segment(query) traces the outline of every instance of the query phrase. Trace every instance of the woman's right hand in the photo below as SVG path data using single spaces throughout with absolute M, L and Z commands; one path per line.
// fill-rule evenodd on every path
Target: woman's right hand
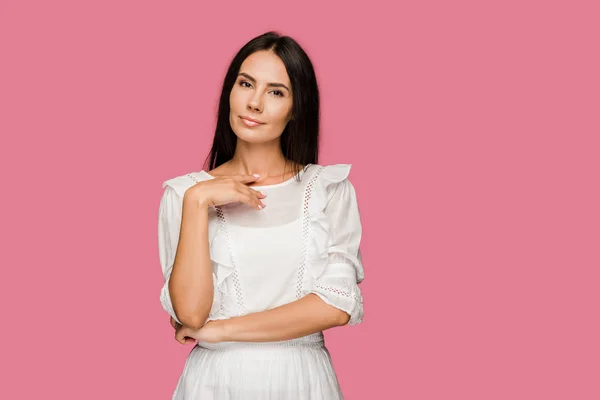
M 261 200 L 267 195 L 247 185 L 257 180 L 259 176 L 239 174 L 240 175 L 222 176 L 218 176 L 208 180 L 202 181 L 192 186 L 186 191 L 185 196 L 192 196 L 195 200 L 199 201 L 207 206 L 219 206 L 234 202 L 241 202 L 259 210 L 265 207 Z

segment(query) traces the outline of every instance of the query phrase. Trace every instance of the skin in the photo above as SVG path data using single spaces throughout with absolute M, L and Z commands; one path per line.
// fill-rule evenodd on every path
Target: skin
M 236 151 L 232 159 L 209 172 L 213 176 L 222 177 L 259 174 L 259 178 L 244 184 L 250 187 L 277 184 L 293 177 L 297 171 L 292 167 L 303 167 L 285 159 L 280 147 L 280 137 L 288 122 L 292 119 L 293 93 L 288 74 L 282 61 L 271 51 L 260 51 L 249 56 L 244 62 L 230 95 L 230 123 L 237 138 Z M 242 341 L 255 342 L 287 340 L 304 336 L 348 323 L 350 317 L 347 313 L 327 304 L 315 294 L 311 293 L 296 301 L 268 310 L 225 320 L 210 321 L 198 329 L 180 325 L 171 318 L 171 324 L 175 329 L 175 339 L 182 344 L 192 343 L 196 340 L 214 343 L 224 341 Z M 265 123 L 259 126 L 248 128 L 241 119 L 243 115 Z M 198 203 L 203 206 L 214 202 L 206 198 Z M 278 86 L 270 86 L 273 82 Z

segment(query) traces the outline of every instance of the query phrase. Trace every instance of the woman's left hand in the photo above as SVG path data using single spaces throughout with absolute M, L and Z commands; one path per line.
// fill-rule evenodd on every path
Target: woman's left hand
M 218 320 L 216 321 L 210 321 L 201 328 L 197 330 L 177 324 L 175 336 L 176 340 L 182 344 L 186 344 L 192 342 L 194 340 L 211 343 L 217 343 L 224 340 L 224 330 L 223 321 Z

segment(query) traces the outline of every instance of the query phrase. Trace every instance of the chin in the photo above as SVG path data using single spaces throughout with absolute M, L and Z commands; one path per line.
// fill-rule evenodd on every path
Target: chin
M 250 131 L 250 132 L 246 131 L 242 132 L 238 131 L 234 131 L 238 139 L 242 140 L 248 143 L 266 143 L 277 139 L 280 136 L 272 136 L 254 131 L 254 132 Z
M 238 138 L 246 142 L 255 143 L 265 142 L 269 140 L 264 133 L 259 132 L 255 130 L 252 130 L 245 127 L 236 127 L 233 131 Z

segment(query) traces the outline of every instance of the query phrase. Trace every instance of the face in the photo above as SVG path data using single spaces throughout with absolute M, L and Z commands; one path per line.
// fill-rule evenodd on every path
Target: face
M 269 51 L 260 51 L 252 54 L 242 63 L 238 76 L 230 94 L 230 124 L 237 137 L 245 141 L 256 143 L 269 141 L 279 138 L 292 116 L 292 88 L 284 64 L 278 56 Z M 258 122 L 249 121 L 245 118 L 257 120 Z

